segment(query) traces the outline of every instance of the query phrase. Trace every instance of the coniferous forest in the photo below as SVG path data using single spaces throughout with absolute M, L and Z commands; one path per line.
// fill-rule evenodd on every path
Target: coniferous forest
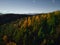
M 60 11 L 57 11 L 48 13 L 36 14 L 31 14 L 33 15 L 27 14 L 0 14 L 0 45 L 60 45 Z

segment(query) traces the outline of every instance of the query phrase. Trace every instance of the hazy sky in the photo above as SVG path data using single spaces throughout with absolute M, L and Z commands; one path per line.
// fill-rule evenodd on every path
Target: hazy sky
M 49 12 L 57 10 L 60 10 L 60 0 L 0 0 L 0 13 L 40 13 Z

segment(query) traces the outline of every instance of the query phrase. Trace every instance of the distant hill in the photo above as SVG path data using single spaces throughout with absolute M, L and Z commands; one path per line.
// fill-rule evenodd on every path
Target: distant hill
M 30 15 L 24 14 L 1 14 L 0 17 L 0 24 L 3 24 L 8 23 L 14 21 L 16 21 L 18 19 L 28 17 Z

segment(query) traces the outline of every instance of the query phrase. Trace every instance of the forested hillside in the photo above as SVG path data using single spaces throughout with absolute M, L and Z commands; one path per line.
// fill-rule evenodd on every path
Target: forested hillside
M 60 11 L 54 11 L 56 12 L 47 13 L 32 15 L 28 15 L 22 14 L 24 15 L 20 14 L 22 15 L 18 14 L 1 14 L 0 17 L 0 45 L 60 45 Z

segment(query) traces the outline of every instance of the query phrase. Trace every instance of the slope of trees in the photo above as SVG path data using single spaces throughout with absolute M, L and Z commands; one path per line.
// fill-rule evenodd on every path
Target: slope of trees
M 60 43 L 59 42 L 60 40 L 59 40 L 60 39 L 60 12 L 58 11 L 57 12 L 53 12 L 53 13 L 41 14 L 41 15 L 40 14 L 37 14 L 37 15 L 27 16 L 22 18 L 17 18 L 17 20 L 16 21 L 13 21 L 9 23 L 5 23 L 6 24 L 0 25 L 0 45 L 60 45 Z M 59 40 L 59 41 L 58 40 Z

